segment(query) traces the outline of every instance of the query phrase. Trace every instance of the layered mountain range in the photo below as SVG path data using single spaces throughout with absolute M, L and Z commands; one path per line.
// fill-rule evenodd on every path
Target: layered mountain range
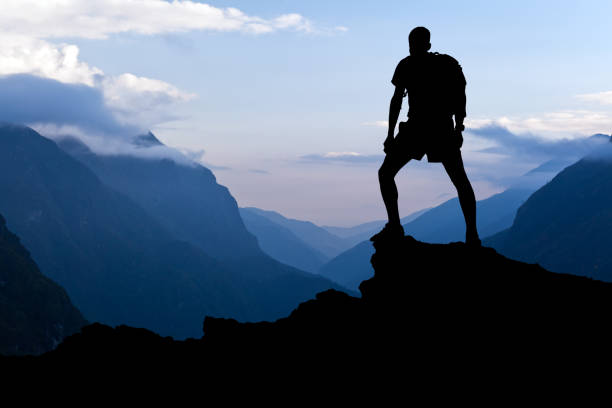
M 362 241 L 366 240 L 384 226 L 385 221 L 374 221 L 350 227 L 319 226 L 311 222 L 286 217 L 277 212 L 250 207 L 240 208 L 240 213 L 248 230 L 256 236 L 261 247 L 267 254 L 282 262 L 313 273 L 319 273 L 322 266 Z M 405 217 L 400 221 L 407 223 L 415 219 L 429 209 L 418 211 Z
M 210 170 L 186 159 L 183 163 L 167 158 L 147 157 L 147 150 L 168 149 L 151 133 L 134 138 L 133 144 L 138 147 L 133 154 L 100 155 L 95 153 L 77 139 L 68 137 L 59 140 L 57 145 L 93 172 L 103 184 L 126 196 L 152 216 L 169 233 L 177 239 L 193 243 L 203 249 L 206 253 L 218 258 L 232 258 L 243 256 L 261 255 L 261 251 L 254 236 L 247 231 L 238 212 L 237 204 L 227 188 L 217 183 L 214 175 Z
M 172 160 L 146 156 L 97 156 L 82 144 L 68 141 L 62 145 L 70 154 L 59 148 L 57 144 L 25 126 L 2 124 L 0 128 L 0 211 L 6 217 L 8 226 L 19 236 L 44 274 L 63 286 L 74 303 L 88 320 L 114 325 L 128 324 L 181 338 L 198 335 L 202 316 L 207 315 L 234 317 L 243 320 L 275 319 L 287 313 L 300 302 L 312 298 L 318 291 L 337 286 L 325 279 L 282 264 L 266 255 L 260 250 L 256 240 L 244 227 L 235 201 L 226 188 L 218 185 L 210 171 L 197 164 L 184 165 Z M 160 143 L 150 138 L 141 141 L 140 149 L 148 149 L 147 143 Z

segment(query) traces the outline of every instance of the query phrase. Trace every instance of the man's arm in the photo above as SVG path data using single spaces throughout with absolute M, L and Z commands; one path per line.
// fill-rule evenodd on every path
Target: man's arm
M 463 143 L 463 137 L 461 132 L 465 130 L 464 121 L 466 114 L 466 92 L 465 94 L 466 82 L 465 77 L 462 71 L 461 67 L 457 62 L 457 76 L 456 80 L 457 84 L 457 89 L 455 99 L 454 113 L 455 121 L 455 133 L 457 137 L 457 144 L 460 148 Z
M 466 104 L 466 100 L 465 91 L 458 97 L 458 104 L 459 108 L 455 110 L 455 126 L 456 130 L 463 131 L 464 129 L 464 120 L 466 115 L 465 108 Z
M 455 128 L 460 131 L 464 130 L 464 120 L 466 116 L 466 95 L 465 91 L 466 85 L 466 80 L 461 68 L 461 67 L 457 62 L 457 91 L 454 109 L 455 119 Z
M 396 86 L 394 93 L 391 99 L 389 110 L 388 127 L 388 134 L 386 139 L 384 143 L 384 149 L 385 153 L 388 153 L 388 150 L 394 138 L 394 132 L 401 109 L 402 105 L 402 101 L 404 94 L 404 88 L 400 86 Z

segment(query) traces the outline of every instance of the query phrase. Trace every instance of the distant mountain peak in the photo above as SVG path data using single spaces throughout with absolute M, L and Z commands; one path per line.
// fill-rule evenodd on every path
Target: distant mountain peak
M 164 146 L 164 144 L 160 141 L 156 137 L 150 130 L 147 134 L 138 135 L 133 139 L 132 143 L 136 146 L 141 147 Z
M 562 158 L 555 158 L 545 162 L 525 173 L 522 177 L 532 175 L 539 173 L 550 173 L 552 172 L 557 173 L 574 162 L 574 160 Z M 595 135 L 591 137 L 595 137 Z
M 589 139 L 594 140 L 603 140 L 607 141 L 612 142 L 612 136 L 610 135 L 599 133 L 598 133 L 589 137 Z

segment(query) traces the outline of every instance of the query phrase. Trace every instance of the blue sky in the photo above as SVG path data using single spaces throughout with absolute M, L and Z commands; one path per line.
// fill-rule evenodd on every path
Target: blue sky
M 608 1 L 516 1 L 512 2 L 454 1 L 212 1 L 206 10 L 192 2 L 174 2 L 160 9 L 161 0 L 139 0 L 115 3 L 111 0 L 65 1 L 62 6 L 42 7 L 44 1 L 25 0 L 17 5 L 0 5 L 0 30 L 5 42 L 0 48 L 0 75 L 29 74 L 100 90 L 113 114 L 126 125 L 150 129 L 168 145 L 190 153 L 214 171 L 220 183 L 227 185 L 241 206 L 255 206 L 323 224 L 348 225 L 385 217 L 376 177 L 386 130 L 379 122 L 386 120 L 392 87 L 389 81 L 397 62 L 408 54 L 407 35 L 414 26 L 423 25 L 432 31 L 432 50 L 451 54 L 460 61 L 468 82 L 468 126 L 479 131 L 465 134 L 464 158 L 478 198 L 484 198 L 517 182 L 520 175 L 544 161 L 572 151 L 552 147 L 556 141 L 579 139 L 598 132 L 608 133 L 612 130 L 611 27 L 612 4 Z M 398 176 L 401 214 L 441 203 L 455 194 L 439 164 L 411 163 Z M 511 148 L 504 155 L 503 140 L 522 140 L 551 146 L 550 154 L 524 155 Z M 520 139 L 500 139 L 500 127 Z M 219 18 L 217 9 L 236 8 L 240 13 L 227 12 Z M 496 144 L 498 153 L 482 152 Z M 38 127 L 53 133 L 46 122 Z

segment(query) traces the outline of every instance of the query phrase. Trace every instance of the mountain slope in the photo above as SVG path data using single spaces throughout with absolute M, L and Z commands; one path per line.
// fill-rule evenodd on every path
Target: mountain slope
M 608 157 L 603 159 L 590 156 L 566 168 L 547 184 L 534 193 L 518 210 L 515 221 L 510 228 L 497 234 L 486 240 L 486 244 L 492 246 L 505 255 L 513 258 L 530 262 L 536 262 L 553 271 L 582 275 L 612 282 L 612 256 L 610 250 L 609 240 L 612 229 L 612 159 Z
M 463 241 L 465 237 L 465 223 L 457 198 L 454 198 L 425 212 L 414 220 L 404 225 L 405 233 L 419 240 L 436 243 L 447 243 L 455 241 Z M 514 214 L 519 206 L 529 195 L 532 191 L 521 189 L 510 189 L 477 202 L 477 219 L 479 232 L 483 237 L 500 231 L 512 224 Z M 373 270 L 367 260 L 375 252 L 369 241 L 364 241 L 325 264 L 320 270 L 320 274 L 350 289 L 354 289 L 359 282 L 372 276 Z
M 62 285 L 87 319 L 108 324 L 129 324 L 181 338 L 199 334 L 202 315 L 232 316 L 240 320 L 273 319 L 286 313 L 300 302 L 333 285 L 327 280 L 304 273 L 269 259 L 258 249 L 255 239 L 244 229 L 244 239 L 236 236 L 236 247 L 229 243 L 224 252 L 246 256 L 244 262 L 237 263 L 235 258 L 227 262 L 212 258 L 196 244 L 179 241 L 155 218 L 128 197 L 113 190 L 101 182 L 92 171 L 60 149 L 54 142 L 23 126 L 3 125 L 0 130 L 0 209 L 6 217 L 9 227 L 19 235 L 44 274 Z
M 296 236 L 308 245 L 328 257 L 333 257 L 350 247 L 344 240 L 332 234 L 323 228 L 318 226 L 311 222 L 287 218 L 277 212 L 259 209 L 254 207 L 246 207 L 242 210 L 264 217 L 277 224 L 291 231 Z
M 318 270 L 329 258 L 305 243 L 288 229 L 271 221 L 266 217 L 260 216 L 255 212 L 248 209 L 240 208 L 240 214 L 248 230 L 257 237 L 258 243 L 263 251 L 278 261 L 309 272 L 316 273 Z
M 224 304 L 218 304 L 208 299 L 209 293 L 216 296 L 207 281 L 223 282 L 226 271 L 213 259 L 184 243 L 178 243 L 153 219 L 143 210 L 127 198 L 103 185 L 91 171 L 59 149 L 55 143 L 24 127 L 7 125 L 0 128 L 0 186 L 6 194 L 0 195 L 0 211 L 5 214 L 9 226 L 19 235 L 43 273 L 63 286 L 77 306 L 88 320 L 114 324 L 126 323 L 150 328 L 164 334 L 182 337 L 197 332 L 197 320 L 205 310 L 212 309 L 218 314 L 219 309 L 233 311 L 232 305 L 241 310 L 248 310 L 240 296 L 232 291 L 230 285 L 220 286 L 216 290 L 225 295 Z M 171 262 L 179 251 L 191 253 L 198 262 L 181 269 Z
M 137 137 L 134 142 L 140 149 L 137 155 L 97 155 L 75 138 L 66 138 L 60 141 L 59 146 L 89 168 L 106 184 L 123 193 L 145 209 L 161 225 L 173 235 L 194 245 L 220 261 L 226 271 L 229 280 L 243 282 L 240 290 L 247 293 L 242 295 L 249 306 L 241 315 L 247 320 L 276 318 L 289 310 L 302 300 L 312 297 L 318 290 L 336 285 L 326 279 L 308 274 L 273 259 L 262 251 L 255 237 L 245 227 L 236 202 L 226 187 L 220 186 L 211 171 L 174 151 L 173 160 L 159 157 L 160 149 L 170 150 L 151 133 Z
M 134 142 L 142 152 L 142 158 L 131 155 L 96 155 L 76 139 L 67 138 L 59 141 L 59 146 L 93 171 L 102 182 L 131 199 L 157 220 L 157 222 L 177 239 L 191 242 L 200 247 L 207 253 L 216 258 L 233 258 L 236 254 L 251 255 L 260 253 L 255 237 L 247 231 L 240 217 L 235 199 L 231 195 L 227 188 L 218 184 L 212 172 L 199 164 L 192 163 L 185 159 L 185 163 L 178 163 L 174 160 L 155 157 L 155 149 L 168 149 L 150 133 L 136 138 Z
M 463 241 L 465 237 L 465 221 L 457 198 L 454 198 L 426 212 L 416 219 L 405 225 L 405 232 L 422 241 L 436 243 L 447 243 L 455 241 Z M 486 199 L 477 202 L 477 222 L 480 236 L 486 237 L 510 226 L 517 209 L 530 195 L 534 191 L 526 189 L 509 189 L 501 193 L 496 194 Z
M 28 252 L 21 244 L 18 238 L 7 229 L 4 218 L 0 214 L 0 354 L 39 354 L 51 350 L 67 336 L 75 333 L 87 323 L 78 310 L 74 307 L 64 289 L 48 278 L 42 275 Z

